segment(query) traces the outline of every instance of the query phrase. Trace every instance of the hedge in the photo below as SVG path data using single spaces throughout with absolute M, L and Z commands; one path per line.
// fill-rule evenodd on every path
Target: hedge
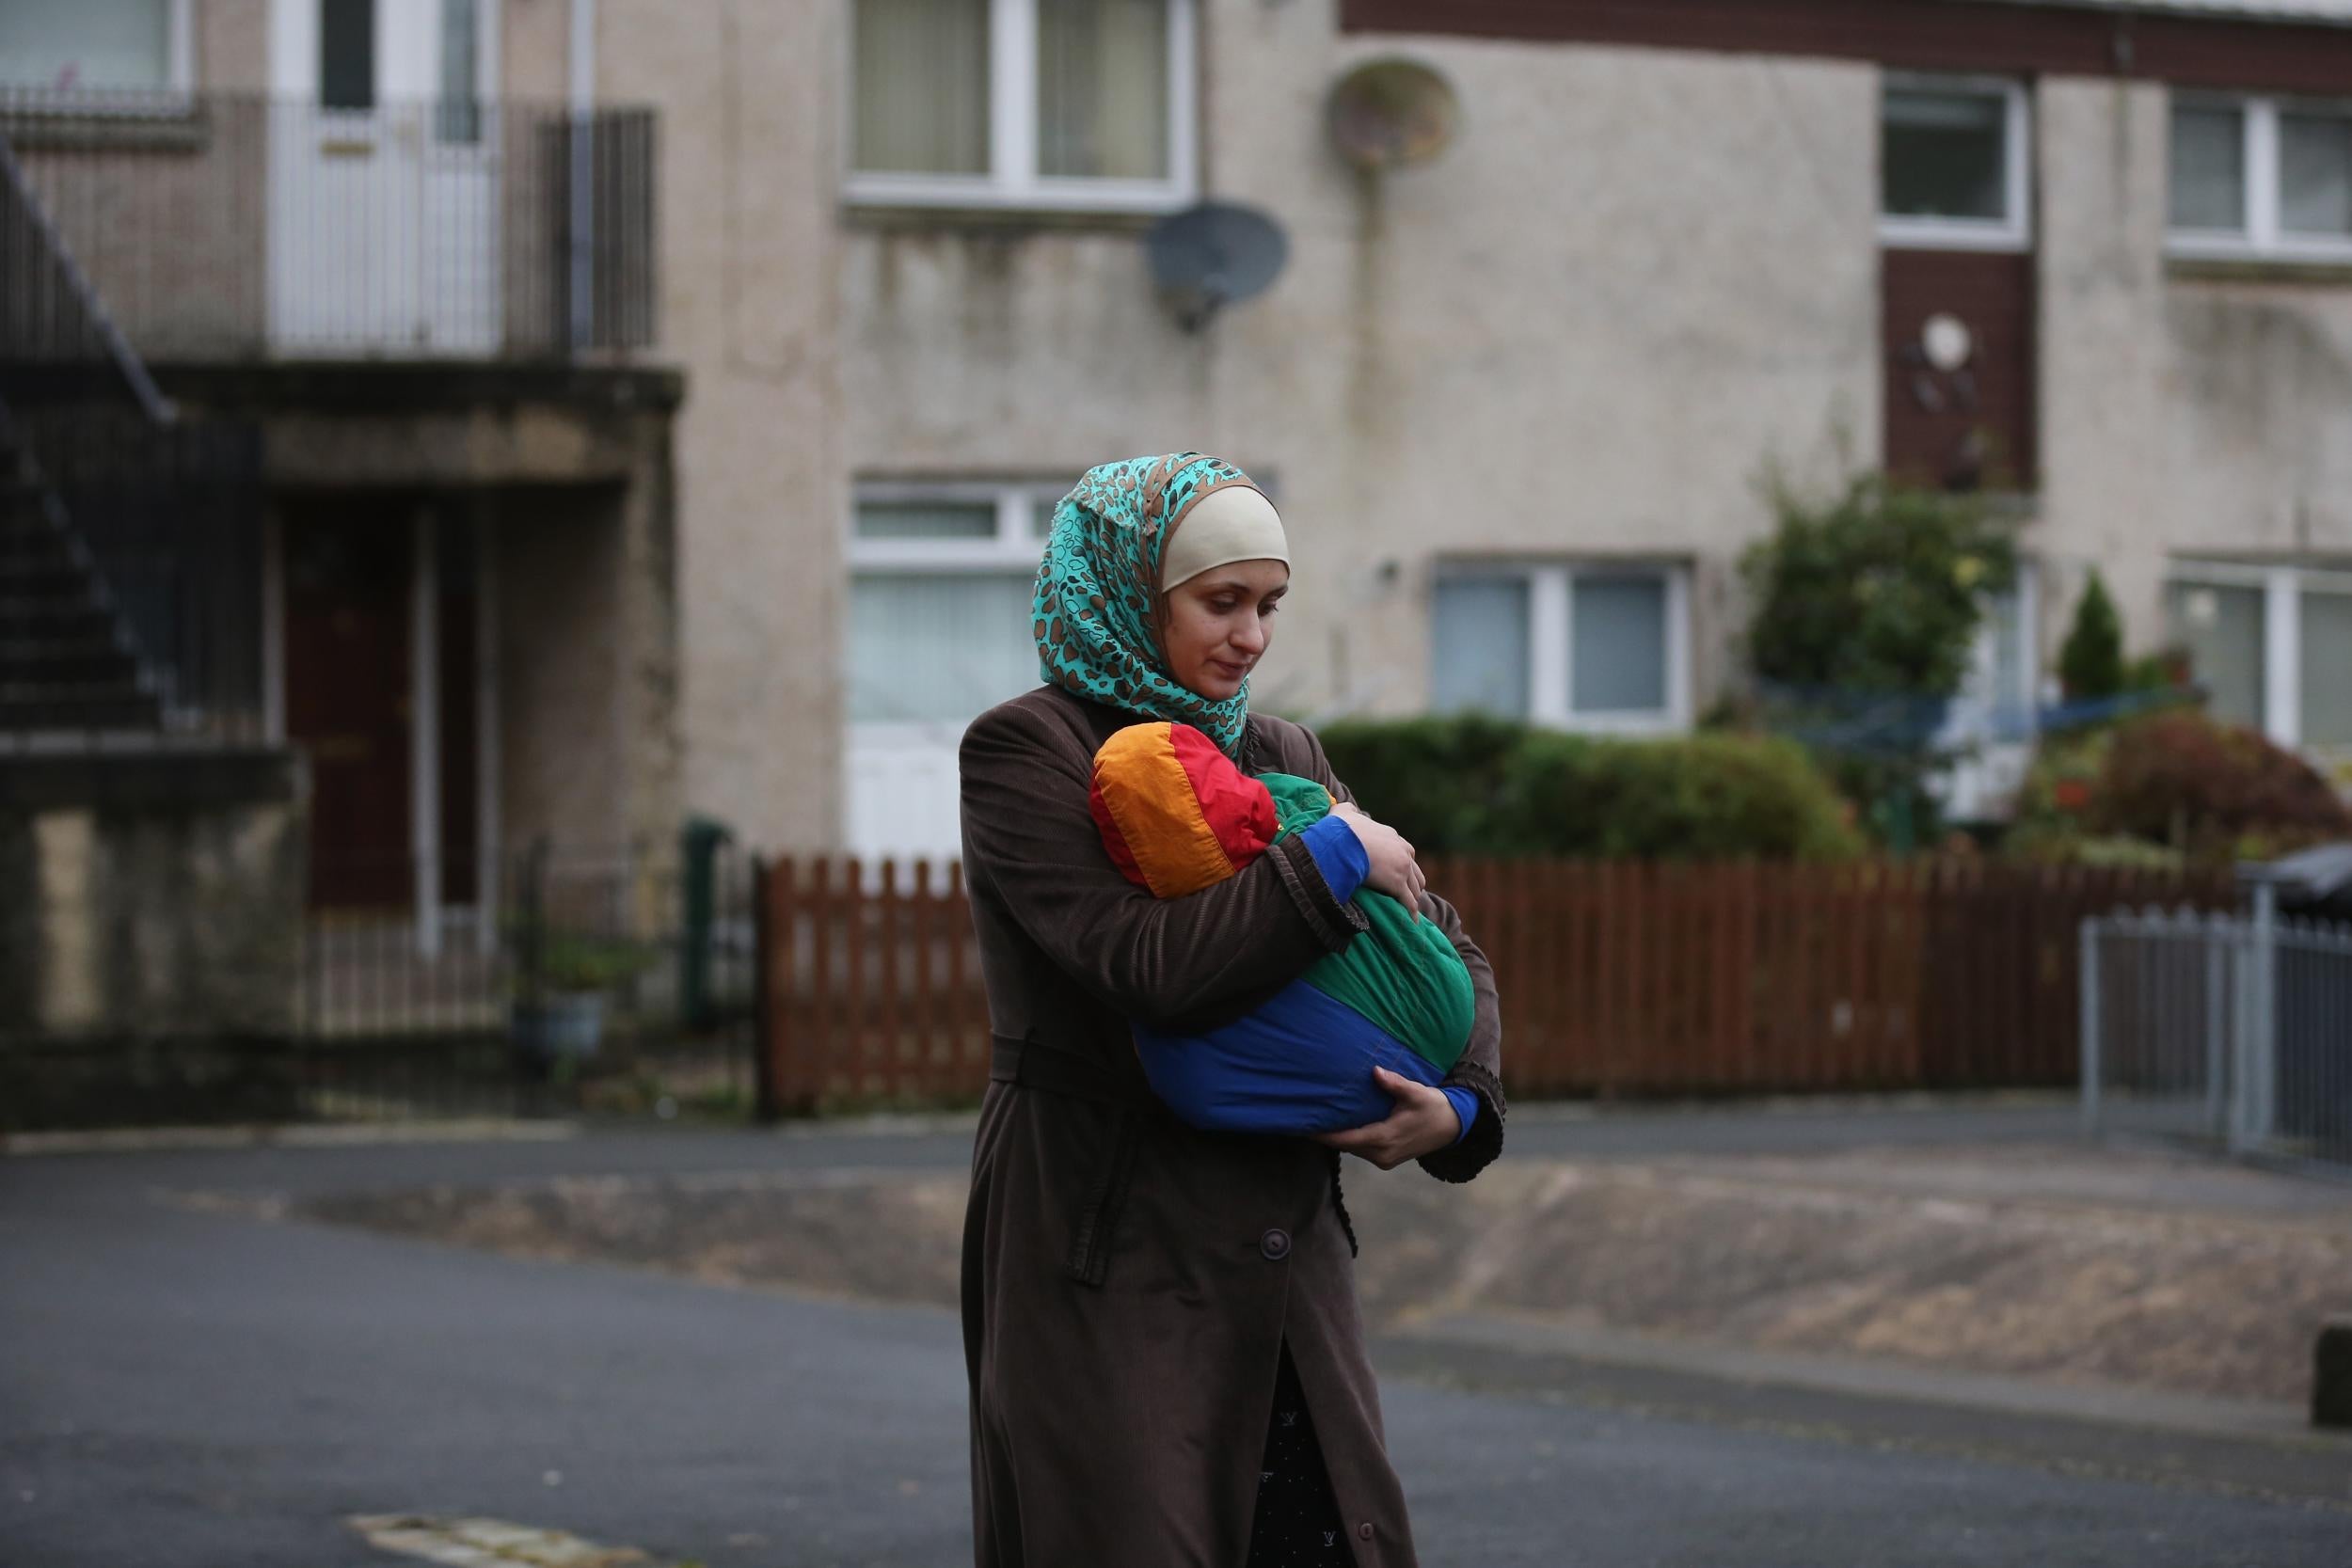
M 1577 736 L 1475 716 L 1389 721 L 1350 721 L 1319 732 L 1333 768 L 1371 815 L 1401 831 L 1422 853 L 1700 860 L 1738 858 L 1831 860 L 1855 856 L 1865 847 L 1847 803 L 1797 744 L 1771 737 L 1714 733 L 1652 740 Z

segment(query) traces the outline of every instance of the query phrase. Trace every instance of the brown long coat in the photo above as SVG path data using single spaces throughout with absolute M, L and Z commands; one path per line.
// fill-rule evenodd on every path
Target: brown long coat
M 1288 1339 L 1359 1568 L 1406 1568 L 1416 1560 L 1400 1485 L 1388 1458 L 1354 1291 L 1352 1233 L 1339 1200 L 1337 1155 L 1307 1139 L 1198 1133 L 1155 1109 L 1135 1060 L 1127 1019 L 1193 1031 L 1245 1014 L 1362 926 L 1362 916 L 1333 898 L 1303 844 L 1288 839 L 1235 878 L 1183 899 L 1161 901 L 1121 877 L 1104 850 L 1087 803 L 1093 752 L 1132 717 L 1048 686 L 990 710 L 968 729 L 961 752 L 964 863 L 1000 1069 L 981 1107 L 962 1252 L 962 1313 L 971 1390 L 977 1561 L 985 1568 L 1236 1568 L 1245 1560 L 1279 1352 Z M 1500 1153 L 1504 1116 L 1497 1003 L 1489 968 L 1449 905 L 1432 895 L 1422 904 L 1463 952 L 1479 999 L 1472 1041 L 1449 1081 L 1474 1088 L 1483 1102 L 1468 1138 L 1421 1162 L 1438 1179 L 1466 1181 Z M 1311 776 L 1347 800 L 1310 731 L 1253 715 L 1240 751 L 1243 769 Z

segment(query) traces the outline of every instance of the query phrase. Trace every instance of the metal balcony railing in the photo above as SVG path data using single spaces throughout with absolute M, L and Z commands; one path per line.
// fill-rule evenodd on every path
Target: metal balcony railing
M 560 360 L 644 351 L 656 342 L 655 118 L 650 110 L 611 106 L 577 116 L 566 107 L 494 100 L 388 103 L 358 110 L 235 94 L 86 95 L 0 91 L 0 124 L 30 190 L 126 340 L 150 361 L 405 357 Z M 71 325 L 50 318 L 71 302 L 20 268 L 0 276 L 0 359 L 40 360 Z

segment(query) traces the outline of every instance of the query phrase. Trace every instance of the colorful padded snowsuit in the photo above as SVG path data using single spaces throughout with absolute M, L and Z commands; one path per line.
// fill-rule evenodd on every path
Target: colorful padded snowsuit
M 1370 1072 L 1375 1064 L 1435 1086 L 1464 1051 L 1472 1024 L 1475 998 L 1468 968 L 1442 931 L 1385 894 L 1359 887 L 1351 897 L 1372 926 L 1247 1017 L 1205 1035 L 1181 1037 L 1135 1024 L 1137 1053 L 1154 1090 L 1184 1120 L 1203 1130 L 1295 1133 L 1340 1130 L 1383 1119 L 1391 1106 Z M 1095 759 L 1091 806 L 1106 849 L 1124 873 L 1163 899 L 1184 896 L 1240 872 L 1274 843 L 1324 818 L 1333 807 L 1328 792 L 1311 780 L 1278 772 L 1249 779 L 1201 732 L 1182 723 L 1152 722 L 1122 728 L 1103 746 Z

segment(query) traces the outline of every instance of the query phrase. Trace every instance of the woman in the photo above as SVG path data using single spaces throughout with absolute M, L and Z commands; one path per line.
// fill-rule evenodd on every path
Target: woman
M 1501 1152 L 1500 1022 L 1490 971 L 1449 906 L 1425 892 L 1409 844 L 1354 806 L 1309 731 L 1248 710 L 1247 690 L 1290 572 L 1279 518 L 1239 468 L 1193 452 L 1097 467 L 1059 504 L 1038 580 L 1034 624 L 1046 685 L 976 720 L 961 748 L 964 864 L 996 1046 L 977 1138 L 962 1258 L 962 1312 L 972 1402 L 977 1558 L 982 1568 L 1335 1563 L 1381 1568 L 1416 1561 L 1400 1488 L 1388 1460 L 1351 1278 L 1354 1239 L 1337 1184 L 1342 1150 L 1389 1168 L 1413 1158 L 1440 1180 L 1468 1180 Z M 1156 900 L 1110 863 L 1088 806 L 1092 759 L 1105 738 L 1138 718 L 1182 721 L 1206 733 L 1247 773 L 1283 770 L 1323 783 L 1359 848 L 1362 879 L 1438 922 L 1471 971 L 1478 1000 L 1470 1045 L 1439 1087 L 1383 1075 L 1394 1109 L 1385 1120 L 1315 1140 L 1194 1132 L 1157 1106 L 1135 1060 L 1130 1023 L 1194 1034 L 1250 1011 L 1364 926 L 1303 833 L 1281 841 L 1240 874 L 1182 899 Z

